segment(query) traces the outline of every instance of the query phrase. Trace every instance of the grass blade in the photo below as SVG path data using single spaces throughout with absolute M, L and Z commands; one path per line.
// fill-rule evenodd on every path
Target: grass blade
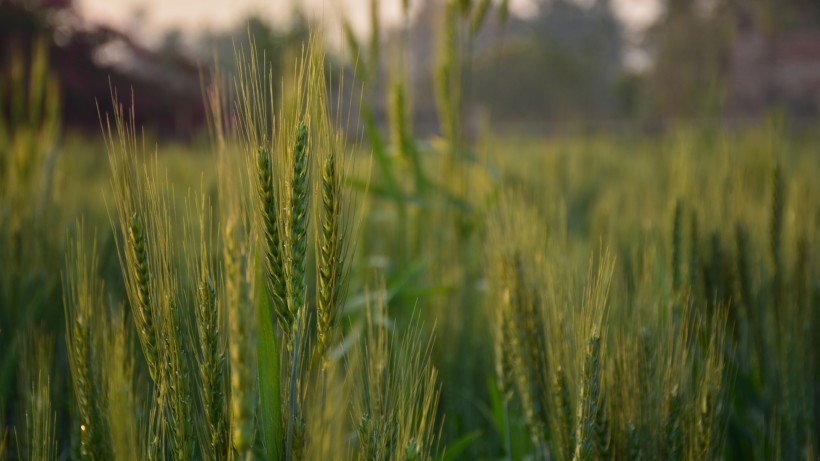
M 445 452 L 440 459 L 442 461 L 452 461 L 458 459 L 460 459 L 465 450 L 473 443 L 480 438 L 482 434 L 481 431 L 474 431 L 462 437 L 446 448 Z

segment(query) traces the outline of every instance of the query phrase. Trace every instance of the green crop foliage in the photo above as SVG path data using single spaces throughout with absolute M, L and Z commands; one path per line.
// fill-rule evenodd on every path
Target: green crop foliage
M 211 147 L 150 142 L 141 134 L 130 105 L 114 96 L 113 110 L 103 114 L 100 140 L 69 135 L 57 143 L 59 94 L 46 66 L 45 48 L 37 48 L 26 72 L 23 59 L 15 56 L 0 81 L 15 95 L 0 131 L 0 459 L 415 460 L 495 459 L 590 460 L 816 459 L 820 452 L 820 205 L 818 135 L 769 121 L 734 131 L 678 126 L 656 135 L 568 134 L 542 138 L 497 135 L 489 127 L 472 139 L 464 113 L 471 43 L 492 14 L 504 21 L 507 2 L 451 0 L 443 5 L 433 81 L 440 134 L 423 140 L 412 126 L 414 97 L 405 69 L 386 69 L 393 51 L 376 30 L 363 48 L 348 26 L 345 31 L 357 69 L 352 84 L 365 95 L 351 104 L 363 126 L 350 127 L 320 35 L 312 35 L 281 82 L 271 78 L 272 64 L 253 46 L 237 50 L 233 76 L 215 71 L 205 94 Z M 387 101 L 387 120 L 380 121 L 372 100 Z M 373 30 L 379 23 L 378 2 L 371 2 Z M 390 76 L 387 85 L 374 85 L 381 74 Z M 97 166 L 107 152 L 108 167 Z

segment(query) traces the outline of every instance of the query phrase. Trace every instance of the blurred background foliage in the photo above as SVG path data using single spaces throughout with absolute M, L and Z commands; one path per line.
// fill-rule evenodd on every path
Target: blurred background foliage
M 507 21 L 489 20 L 463 48 L 464 110 L 473 134 L 482 115 L 492 114 L 497 126 L 539 134 L 575 126 L 647 130 L 675 120 L 696 123 L 705 117 L 731 121 L 758 119 L 780 108 L 796 118 L 812 118 L 819 112 L 817 74 L 811 67 L 818 54 L 820 22 L 817 4 L 809 0 L 772 1 L 602 0 L 538 0 L 528 16 L 506 15 Z M 111 86 L 124 94 L 135 93 L 137 123 L 162 136 L 195 137 L 205 125 L 199 81 L 209 81 L 208 68 L 215 62 L 225 70 L 233 66 L 233 50 L 253 39 L 273 64 L 273 73 L 282 75 L 282 57 L 287 62 L 306 37 L 310 26 L 330 27 L 320 14 L 335 15 L 331 7 L 321 14 L 297 3 L 288 25 L 274 25 L 262 15 L 250 15 L 231 29 L 204 29 L 196 34 L 180 26 L 148 40 L 143 31 L 147 10 L 135 9 L 128 28 L 85 19 L 83 5 L 69 0 L 38 1 L 4 0 L 0 7 L 0 38 L 5 45 L 0 53 L 4 63 L 12 49 L 26 56 L 39 36 L 50 42 L 48 60 L 62 89 L 62 120 L 93 135 L 98 125 L 96 103 L 106 104 Z M 436 131 L 433 83 L 436 28 L 441 16 L 440 1 L 417 1 L 406 21 L 381 26 L 380 34 L 386 58 L 377 63 L 376 85 L 385 85 L 402 60 L 407 71 L 411 113 L 418 131 L 427 135 Z M 377 122 L 387 121 L 386 99 L 370 101 Z M 337 64 L 353 64 L 351 49 L 330 56 Z M 629 10 L 648 9 L 649 19 L 630 19 Z M 488 11 L 499 10 L 505 2 L 490 1 Z M 334 29 L 332 39 L 340 47 L 342 34 Z M 362 2 L 360 15 L 367 11 L 367 2 Z M 352 32 L 361 38 L 360 27 Z

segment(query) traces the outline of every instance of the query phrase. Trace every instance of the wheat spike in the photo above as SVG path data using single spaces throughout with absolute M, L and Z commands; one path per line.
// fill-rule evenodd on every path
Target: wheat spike
M 331 151 L 326 159 L 322 174 L 322 205 L 324 216 L 320 237 L 319 282 L 319 298 L 317 304 L 317 339 L 318 355 L 323 356 L 328 347 L 338 312 L 338 307 L 341 278 L 342 256 L 342 236 L 340 228 L 340 219 L 341 205 L 340 200 L 341 186 L 336 167 L 335 154 Z
M 197 300 L 196 321 L 200 347 L 199 364 L 199 374 L 202 385 L 200 391 L 208 435 L 208 446 L 212 460 L 223 459 L 227 456 L 227 444 L 226 424 L 224 412 L 224 392 L 225 358 L 223 349 L 220 343 L 220 320 L 217 309 L 216 298 L 216 291 L 211 276 L 206 274 L 200 282 L 197 291 Z
M 298 326 L 302 308 L 305 302 L 305 272 L 307 241 L 307 213 L 309 208 L 307 191 L 308 175 L 308 156 L 307 145 L 308 137 L 307 128 L 305 122 L 300 122 L 297 128 L 293 153 L 292 175 L 290 185 L 290 228 L 288 245 L 290 264 L 288 278 L 288 308 L 293 319 L 291 326 L 289 349 L 293 346 L 292 341 L 293 332 Z
M 258 193 L 264 230 L 266 273 L 266 285 L 271 298 L 276 319 L 281 329 L 286 335 L 290 333 L 294 317 L 288 308 L 286 298 L 287 292 L 280 234 L 280 228 L 277 221 L 278 209 L 276 202 L 271 171 L 271 155 L 268 147 L 263 146 L 258 149 L 257 166 Z
M 247 262 L 243 251 L 241 231 L 236 223 L 231 223 L 226 233 L 225 257 L 226 297 L 226 309 L 228 314 L 230 369 L 230 412 L 232 445 L 239 453 L 241 457 L 246 457 L 252 448 L 254 435 L 253 396 L 251 390 L 252 380 L 247 328 L 246 323 L 248 314 L 249 290 L 246 278 Z
M 557 439 L 559 459 L 566 460 L 570 460 L 575 448 L 574 428 L 572 414 L 571 403 L 569 399 L 569 390 L 565 372 L 559 364 L 554 374 L 552 384 L 553 404 L 558 413 L 557 424 L 555 428 L 555 436 Z
M 601 391 L 601 365 L 600 361 L 601 339 L 599 332 L 594 331 L 588 342 L 583 369 L 583 375 L 578 404 L 576 432 L 576 445 L 573 460 L 608 459 L 611 453 L 610 446 L 608 421 L 607 423 Z
M 98 280 L 96 274 L 97 264 L 96 245 L 93 245 L 88 255 L 81 239 L 83 227 L 79 224 L 76 244 L 70 247 L 67 256 L 67 264 L 71 269 L 64 282 L 64 299 L 66 322 L 66 343 L 73 388 L 79 412 L 80 446 L 80 455 L 93 460 L 109 459 L 112 455 L 111 441 L 106 424 L 99 394 L 101 390 L 100 376 L 95 370 L 95 356 L 93 348 L 93 340 L 94 330 L 101 325 L 94 321 L 95 315 L 101 312 L 104 288 L 102 282 Z
M 676 461 L 682 458 L 683 452 L 682 441 L 683 437 L 682 416 L 682 398 L 679 387 L 676 384 L 668 395 L 667 410 L 667 414 L 664 426 L 666 459 L 669 461 Z
M 159 380 L 159 360 L 158 337 L 155 319 L 156 315 L 152 304 L 150 287 L 151 277 L 150 269 L 148 264 L 147 245 L 143 221 L 138 213 L 134 213 L 130 221 L 129 230 L 129 237 L 131 256 L 129 260 L 132 276 L 136 282 L 138 297 L 138 304 L 133 312 L 138 334 L 149 369 L 150 374 L 155 383 Z
M 706 460 L 711 458 L 713 426 L 712 428 L 713 412 L 713 403 L 712 394 L 708 388 L 702 396 L 699 407 L 697 426 L 697 439 L 696 443 L 697 453 L 697 458 Z

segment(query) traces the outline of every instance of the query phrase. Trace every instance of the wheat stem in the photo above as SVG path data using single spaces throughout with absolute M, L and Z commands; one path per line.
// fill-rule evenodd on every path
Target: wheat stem
M 782 256 L 784 217 L 785 189 L 782 170 L 779 163 L 775 168 L 773 176 L 772 210 L 770 226 L 770 242 L 774 273 L 773 280 L 773 289 L 775 300 L 779 305 L 782 301 L 784 292 L 783 279 L 783 256 Z
M 683 230 L 683 209 L 682 200 L 678 198 L 675 205 L 672 240 L 673 244 L 672 264 L 673 276 L 673 289 L 676 293 L 681 289 L 682 275 L 682 252 Z

